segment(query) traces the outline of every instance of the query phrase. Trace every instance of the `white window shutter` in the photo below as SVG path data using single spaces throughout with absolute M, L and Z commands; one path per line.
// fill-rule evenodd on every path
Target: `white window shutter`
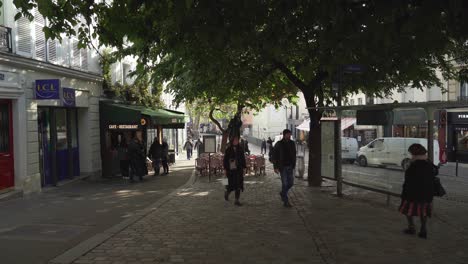
M 61 42 L 59 50 L 60 50 L 59 63 L 60 65 L 68 67 L 70 66 L 70 39 L 64 36 L 62 36 L 62 42 Z
M 80 68 L 81 66 L 80 61 L 81 63 L 80 52 L 80 51 L 78 47 L 78 40 L 76 39 L 71 39 L 71 56 L 72 54 L 71 62 L 71 66 L 74 68 Z
M 58 47 L 58 41 L 49 39 L 47 42 L 48 43 L 47 48 L 47 61 L 55 64 L 59 62 L 58 55 L 58 50 L 57 45 Z
M 45 35 L 43 31 L 43 29 L 45 25 L 45 20 L 43 16 L 35 9 L 33 12 L 34 13 L 35 45 L 35 57 L 37 60 L 41 60 L 45 61 L 46 59 L 46 42 Z
M 31 25 L 30 21 L 26 18 L 22 17 L 16 21 L 16 53 L 23 56 L 32 57 L 32 34 Z
M 88 51 L 86 47 L 85 49 L 81 49 L 80 51 L 81 55 L 81 69 L 87 71 L 88 69 Z

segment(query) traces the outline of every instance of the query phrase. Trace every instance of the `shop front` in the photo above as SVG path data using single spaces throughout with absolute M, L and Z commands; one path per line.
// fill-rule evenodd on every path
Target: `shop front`
M 174 152 L 173 149 L 178 143 L 171 130 L 180 128 L 184 128 L 184 114 L 179 112 L 163 109 L 153 109 L 142 106 L 100 101 L 100 108 L 101 138 L 101 155 L 103 163 L 102 175 L 106 178 L 126 175 L 128 171 L 127 143 L 135 136 L 137 131 L 141 131 L 143 144 L 144 144 L 146 153 L 156 136 L 160 141 L 165 137 L 168 141 L 170 152 Z
M 447 155 L 448 161 L 453 162 L 459 162 L 468 163 L 468 109 L 446 109 L 448 118 L 447 123 Z
M 76 99 L 75 90 L 70 88 L 61 87 L 59 79 L 52 79 L 48 80 L 37 80 L 35 85 L 36 99 L 38 101 L 37 116 L 39 152 L 39 168 L 42 186 L 56 185 L 58 182 L 75 177 L 80 175 L 80 160 L 78 130 L 78 111 L 76 107 Z M 46 106 L 52 102 L 54 106 Z

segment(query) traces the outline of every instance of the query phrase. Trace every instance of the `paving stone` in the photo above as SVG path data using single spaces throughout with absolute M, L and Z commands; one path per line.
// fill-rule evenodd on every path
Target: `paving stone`
M 361 201 L 335 198 L 327 189 L 309 188 L 299 181 L 289 195 L 294 208 L 284 208 L 279 198 L 280 181 L 277 175 L 270 172 L 265 176 L 249 176 L 245 178 L 245 191 L 241 196 L 242 207 L 234 207 L 232 195 L 229 202 L 225 202 L 223 198 L 224 187 L 217 181 L 208 182 L 208 178 L 199 178 L 191 187 L 179 191 L 162 206 L 131 225 L 76 261 L 75 263 L 98 263 L 97 261 L 108 261 L 128 263 L 306 263 L 348 264 L 359 263 L 427 263 L 429 255 L 434 260 L 447 263 L 463 263 L 467 258 L 466 248 L 468 239 L 465 230 L 448 227 L 436 219 L 430 220 L 430 237 L 434 238 L 427 241 L 412 237 L 402 235 L 401 230 L 404 226 L 404 219 L 395 210 Z

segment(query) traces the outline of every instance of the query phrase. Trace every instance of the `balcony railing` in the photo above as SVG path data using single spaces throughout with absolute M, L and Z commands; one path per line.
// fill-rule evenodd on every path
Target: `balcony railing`
M 468 96 L 458 96 L 458 101 L 461 102 L 468 102 Z
M 0 25 L 0 51 L 3 52 L 7 52 L 11 53 L 12 51 L 12 45 L 11 28 L 10 28 L 3 26 Z

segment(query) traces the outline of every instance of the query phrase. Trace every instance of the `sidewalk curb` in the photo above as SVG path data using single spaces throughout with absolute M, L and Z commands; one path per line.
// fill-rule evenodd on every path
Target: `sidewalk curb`
M 191 176 L 187 182 L 164 197 L 160 199 L 154 203 L 148 206 L 141 211 L 137 213 L 133 216 L 111 227 L 104 231 L 93 236 L 88 239 L 69 249 L 60 255 L 52 259 L 47 263 L 56 264 L 70 264 L 77 259 L 98 246 L 123 230 L 134 223 L 140 220 L 149 214 L 153 212 L 163 205 L 171 199 L 179 192 L 184 189 L 189 187 L 195 183 L 196 179 L 196 172 L 197 171 L 193 170 Z

